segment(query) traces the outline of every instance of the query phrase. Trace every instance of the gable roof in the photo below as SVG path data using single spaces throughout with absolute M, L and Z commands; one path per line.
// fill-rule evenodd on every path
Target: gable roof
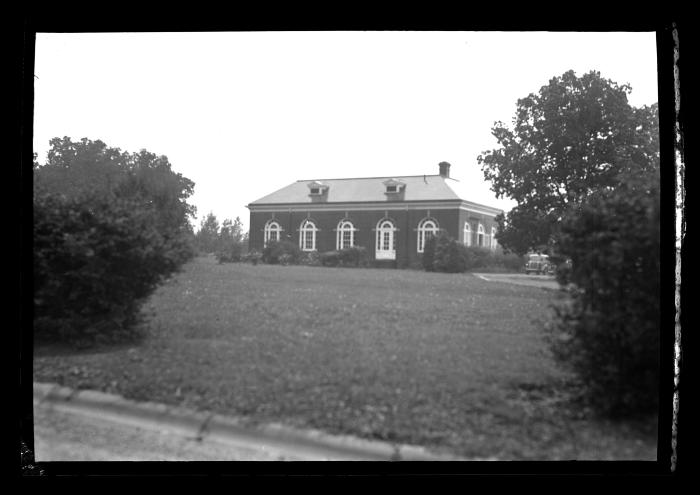
M 300 180 L 259 199 L 251 203 L 251 205 L 301 203 L 311 203 L 313 199 L 309 197 L 308 183 L 319 182 L 325 185 L 329 186 L 325 202 L 331 203 L 387 201 L 385 181 L 391 179 L 399 180 L 407 185 L 402 201 L 441 200 L 456 200 L 460 199 L 451 188 L 446 185 L 444 178 L 438 175 L 415 176 L 359 178 L 306 180 Z

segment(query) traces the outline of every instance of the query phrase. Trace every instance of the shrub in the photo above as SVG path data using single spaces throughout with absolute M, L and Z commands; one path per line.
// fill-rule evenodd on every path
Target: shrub
M 523 257 L 513 253 L 506 254 L 500 249 L 494 250 L 482 247 L 465 247 L 467 255 L 467 270 L 474 271 L 507 272 L 521 272 L 525 263 Z
M 340 265 L 340 252 L 336 250 L 333 251 L 331 251 L 320 253 L 319 260 L 322 266 L 332 266 L 332 267 Z
M 493 265 L 492 260 L 492 253 L 490 249 L 482 247 L 471 246 L 473 247 L 465 247 L 468 254 L 468 269 L 471 270 L 479 271 Z
M 569 213 L 562 223 L 559 249 L 571 257 L 572 265 L 561 272 L 560 280 L 575 284 L 570 289 L 571 300 L 555 308 L 555 318 L 550 327 L 550 341 L 555 357 L 576 372 L 586 385 L 591 404 L 602 412 L 620 414 L 654 411 L 658 404 L 660 299 L 659 198 L 657 184 L 653 183 L 641 188 L 630 185 L 620 186 L 616 191 L 595 193 L 578 209 Z
M 252 263 L 253 265 L 257 265 L 262 259 L 262 253 L 261 253 L 257 251 L 251 251 L 242 257 L 243 261 Z
M 140 208 L 137 202 L 101 196 L 68 198 L 61 195 L 35 191 L 34 204 L 34 327 L 37 340 L 70 342 L 79 346 L 105 342 L 112 342 L 135 336 L 134 330 L 141 304 L 164 278 L 176 271 L 187 256 L 187 248 L 180 237 L 168 238 L 158 231 L 157 219 L 151 211 Z
M 297 263 L 300 258 L 301 258 L 302 252 L 298 245 L 291 241 L 285 240 L 280 241 L 270 241 L 267 246 L 263 249 L 262 256 L 262 262 L 270 264 L 279 264 L 281 256 L 286 255 L 282 258 L 287 264 L 292 263 Z
M 338 255 L 342 266 L 354 267 L 367 266 L 369 262 L 366 248 L 359 246 L 352 246 L 338 251 Z
M 467 259 L 468 255 L 464 246 L 454 239 L 445 234 L 441 234 L 436 239 L 433 264 L 434 271 L 452 273 L 461 273 L 465 271 L 467 267 Z
M 434 236 L 429 236 L 425 239 L 424 246 L 424 250 L 421 259 L 422 264 L 423 268 L 427 271 L 435 271 L 434 266 L 435 250 L 437 238 Z
M 369 262 L 366 248 L 359 246 L 354 246 L 339 250 L 335 250 L 322 253 L 318 256 L 319 263 L 324 266 L 363 267 L 368 266 Z
M 298 263 L 301 264 L 311 266 L 317 266 L 321 265 L 320 254 L 316 251 L 312 251 L 308 252 L 303 252 L 300 257 Z
M 215 253 L 215 257 L 219 263 L 225 263 L 238 262 L 242 261 L 243 257 L 243 244 L 241 243 L 231 241 L 221 244 Z

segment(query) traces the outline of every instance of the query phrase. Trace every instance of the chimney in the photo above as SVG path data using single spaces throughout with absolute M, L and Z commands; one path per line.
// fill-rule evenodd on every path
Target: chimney
M 449 178 L 449 174 L 450 164 L 447 162 L 440 162 L 439 165 L 439 175 L 446 178 Z

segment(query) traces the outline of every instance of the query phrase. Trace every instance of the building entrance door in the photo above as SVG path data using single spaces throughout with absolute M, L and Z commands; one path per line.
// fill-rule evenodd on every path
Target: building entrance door
M 396 260 L 395 232 L 395 228 L 392 222 L 387 220 L 381 222 L 377 229 L 377 237 L 375 258 L 378 260 Z

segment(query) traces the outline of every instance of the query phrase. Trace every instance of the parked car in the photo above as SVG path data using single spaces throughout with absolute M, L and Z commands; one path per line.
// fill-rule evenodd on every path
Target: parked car
M 550 262 L 548 255 L 536 253 L 536 254 L 528 254 L 528 260 L 525 266 L 525 271 L 528 275 L 532 273 L 539 274 L 555 274 L 556 266 Z

